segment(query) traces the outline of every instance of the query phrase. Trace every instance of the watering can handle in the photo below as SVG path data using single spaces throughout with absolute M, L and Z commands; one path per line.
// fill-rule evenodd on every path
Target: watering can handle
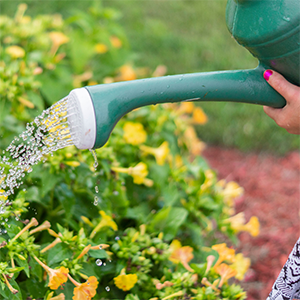
M 95 111 L 97 132 L 102 134 L 97 134 L 96 142 L 94 148 L 98 148 L 104 145 L 108 139 L 111 132 L 116 124 L 122 116 L 136 108 L 148 105 L 154 104 L 187 101 L 221 101 L 257 104 L 280 108 L 286 104 L 285 99 L 271 87 L 263 78 L 263 73 L 266 68 L 261 64 L 255 69 L 231 71 L 225 71 L 185 74 L 186 75 L 176 75 L 154 78 L 144 79 L 91 86 L 86 87 L 92 99 Z

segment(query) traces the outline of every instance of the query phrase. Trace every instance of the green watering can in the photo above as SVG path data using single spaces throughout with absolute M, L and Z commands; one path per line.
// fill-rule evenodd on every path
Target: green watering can
M 263 78 L 263 72 L 268 68 L 273 69 L 284 75 L 291 82 L 300 86 L 300 0 L 229 0 L 227 4 L 226 13 L 227 26 L 232 35 L 239 43 L 250 51 L 252 55 L 258 58 L 259 64 L 256 69 L 229 71 L 211 72 L 177 75 L 90 86 L 71 91 L 68 97 L 68 120 L 73 141 L 78 149 L 89 149 L 102 147 L 107 141 L 115 125 L 122 116 L 136 108 L 148 105 L 161 103 L 187 101 L 224 101 L 250 103 L 280 108 L 286 104 L 284 98 L 273 89 Z

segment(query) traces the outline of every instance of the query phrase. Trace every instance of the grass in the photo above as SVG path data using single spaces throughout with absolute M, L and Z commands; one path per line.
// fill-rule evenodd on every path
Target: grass
M 103 0 L 103 5 L 115 8 L 121 12 L 120 22 L 126 31 L 132 51 L 132 62 L 138 66 L 147 66 L 153 70 L 159 65 L 166 65 L 169 74 L 175 74 L 208 71 L 251 68 L 257 66 L 257 61 L 242 47 L 237 44 L 231 36 L 226 27 L 225 14 L 226 0 Z M 210 118 L 208 124 L 197 128 L 199 136 L 208 144 L 215 144 L 228 147 L 236 147 L 244 151 L 266 151 L 278 154 L 283 154 L 289 151 L 299 149 L 299 136 L 290 135 L 285 130 L 278 127 L 273 120 L 266 116 L 260 106 L 245 104 L 223 103 L 204 103 L 200 104 Z M 43 13 L 52 13 L 59 12 L 66 16 L 70 15 L 73 9 L 82 9 L 86 10 L 93 1 L 71 1 L 54 0 L 50 1 L 7 1 L 1 2 L 1 13 L 13 14 L 18 2 L 28 2 L 30 14 Z

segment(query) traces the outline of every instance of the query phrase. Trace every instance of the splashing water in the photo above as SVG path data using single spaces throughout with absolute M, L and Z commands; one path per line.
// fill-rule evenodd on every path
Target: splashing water
M 74 144 L 74 136 L 71 137 L 70 129 L 68 119 L 70 116 L 76 114 L 76 108 L 71 107 L 67 109 L 67 98 L 63 98 L 45 111 L 32 122 L 26 125 L 26 130 L 13 140 L 0 157 L 0 213 L 5 211 L 5 206 L 9 204 L 8 197 L 13 194 L 15 189 L 20 187 L 23 183 L 22 179 L 25 177 L 25 173 L 30 173 L 32 170 L 32 166 L 35 165 L 42 160 L 45 161 L 47 155 L 51 154 L 55 151 Z

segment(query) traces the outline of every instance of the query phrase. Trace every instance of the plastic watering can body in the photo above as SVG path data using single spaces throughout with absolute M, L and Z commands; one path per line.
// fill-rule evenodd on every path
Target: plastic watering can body
M 229 0 L 226 9 L 226 18 L 228 29 L 237 42 L 249 50 L 259 61 L 259 65 L 256 69 L 246 70 L 211 72 L 176 75 L 91 86 L 74 90 L 69 94 L 70 106 L 78 108 L 79 119 L 70 118 L 71 133 L 76 145 L 79 149 L 98 148 L 106 143 L 115 125 L 122 116 L 134 109 L 142 106 L 161 103 L 187 101 L 225 101 L 258 104 L 279 108 L 285 106 L 285 101 L 263 78 L 264 69 L 270 68 L 279 72 L 296 85 L 300 85 L 300 0 Z M 82 128 L 81 132 L 72 130 L 72 123 L 77 128 Z M 81 123 L 78 127 L 78 119 Z
M 229 0 L 227 4 L 226 13 L 226 22 L 229 30 L 237 42 L 243 46 L 265 66 L 273 69 L 284 75 L 289 81 L 300 86 L 300 0 Z

